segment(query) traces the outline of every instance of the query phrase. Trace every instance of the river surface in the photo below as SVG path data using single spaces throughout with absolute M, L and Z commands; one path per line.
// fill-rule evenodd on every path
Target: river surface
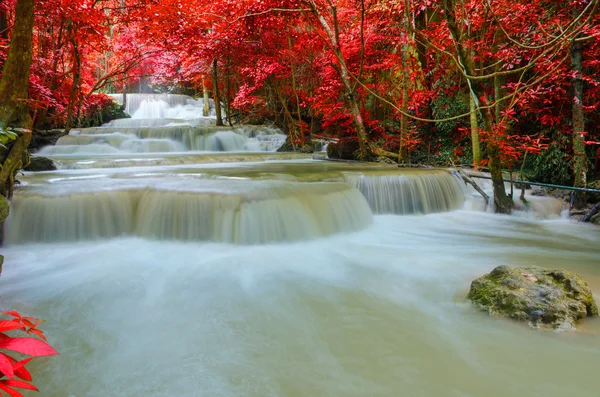
M 0 282 L 1 306 L 44 319 L 43 330 L 61 355 L 31 363 L 35 382 L 44 397 L 150 397 L 183 396 L 280 397 L 451 396 L 461 397 L 550 396 L 597 397 L 600 389 L 600 319 L 587 319 L 573 332 L 541 331 L 481 313 L 464 300 L 472 280 L 499 265 L 535 265 L 572 270 L 584 276 L 600 301 L 600 229 L 561 218 L 555 203 L 535 202 L 537 210 L 504 217 L 486 212 L 479 199 L 447 171 L 404 171 L 391 167 L 350 165 L 258 153 L 210 155 L 155 155 L 68 157 L 57 172 L 24 175 L 7 228 L 10 243 L 1 249 L 6 261 Z M 220 214 L 201 219 L 207 208 Z

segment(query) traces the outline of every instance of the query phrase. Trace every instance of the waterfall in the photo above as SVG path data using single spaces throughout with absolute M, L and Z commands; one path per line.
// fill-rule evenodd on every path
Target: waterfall
M 403 214 L 424 214 L 454 210 L 460 207 L 465 199 L 465 194 L 457 180 L 449 172 L 442 170 L 429 170 L 425 171 L 407 170 L 400 173 L 381 175 L 376 174 L 350 173 L 345 175 L 346 181 L 363 193 L 374 213 L 380 214 L 384 213 Z
M 85 128 L 72 131 L 70 135 L 62 137 L 57 141 L 56 146 L 49 146 L 41 149 L 39 154 L 47 157 L 67 155 L 114 153 L 162 152 L 166 153 L 187 151 L 268 151 L 275 152 L 284 142 L 286 137 L 277 129 L 271 127 L 251 126 L 244 126 L 235 128 L 206 125 L 164 125 L 157 126 L 117 127 L 112 126 Z M 134 119 L 125 119 L 131 125 L 135 125 Z M 139 140 L 148 141 L 145 145 Z M 149 149 L 139 150 L 140 146 Z
M 189 104 L 194 100 L 190 97 L 185 95 L 171 94 L 145 94 L 127 93 L 127 101 L 125 111 L 127 114 L 132 115 L 138 111 L 142 107 L 142 103 L 146 102 L 146 104 L 153 102 L 163 102 L 169 107 L 181 106 Z M 108 94 L 119 104 L 123 104 L 123 94 Z M 154 116 L 149 118 L 155 118 Z
M 39 191 L 22 191 L 14 197 L 10 216 L 7 222 L 6 241 L 10 243 L 68 241 L 115 237 L 126 234 L 170 240 L 212 241 L 245 244 L 298 241 L 337 233 L 361 230 L 370 224 L 372 217 L 368 204 L 358 190 L 341 183 L 296 183 L 244 181 L 215 183 L 209 180 L 194 180 L 188 189 L 184 189 L 186 179 L 168 182 L 161 180 L 143 179 L 144 186 L 132 187 L 130 180 L 117 190 L 101 190 L 102 181 L 95 181 L 95 192 L 58 186 L 54 191 L 47 186 Z M 113 189 L 120 184 L 112 182 Z

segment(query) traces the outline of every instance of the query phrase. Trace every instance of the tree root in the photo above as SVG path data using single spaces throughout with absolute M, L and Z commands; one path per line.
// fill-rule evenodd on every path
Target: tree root
M 19 171 L 23 168 L 27 166 L 29 162 L 29 158 L 27 150 L 29 144 L 32 136 L 31 132 L 20 132 L 18 137 L 14 142 L 0 169 L 0 194 L 1 194 L 8 199 L 11 199 L 13 194 L 15 178 Z
M 597 203 L 581 218 L 579 222 L 590 222 L 593 217 L 598 213 L 600 212 L 600 203 Z

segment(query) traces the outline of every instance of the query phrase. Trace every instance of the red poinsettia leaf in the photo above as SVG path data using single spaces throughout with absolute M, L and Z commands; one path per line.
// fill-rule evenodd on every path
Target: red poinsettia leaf
M 10 397 L 23 397 L 23 395 L 19 392 L 11 388 L 3 383 L 7 381 L 0 381 L 0 389 L 7 393 Z
M 5 376 L 9 378 L 14 378 L 14 371 L 13 366 L 11 362 L 4 353 L 0 353 L 0 372 Z
M 14 317 L 20 319 L 21 317 L 21 316 L 18 312 L 14 311 L 6 311 L 8 312 L 3 312 L 3 314 Z
M 18 370 L 22 368 L 31 361 L 33 360 L 33 357 L 28 358 L 18 362 L 10 357 L 8 357 L 13 363 L 13 370 Z
M 47 338 L 45 336 L 42 331 L 35 329 L 31 329 L 27 332 L 30 333 L 32 333 L 36 335 L 40 338 L 46 342 L 47 342 Z
M 28 338 L 7 338 L 3 339 L 0 339 L 0 348 L 17 352 L 19 353 L 36 357 L 45 356 L 58 355 L 57 351 L 45 342 L 36 339 Z
M 14 369 L 14 372 L 15 376 L 25 381 L 32 381 L 32 377 L 29 371 L 24 367 L 18 369 Z
M 40 391 L 35 386 L 29 383 L 17 380 L 7 380 L 3 382 L 5 383 L 4 384 L 8 386 L 13 387 L 31 390 L 38 391 Z
M 0 332 L 4 332 L 19 329 L 24 329 L 24 327 L 19 321 L 15 320 L 3 320 L 1 321 L 0 322 Z

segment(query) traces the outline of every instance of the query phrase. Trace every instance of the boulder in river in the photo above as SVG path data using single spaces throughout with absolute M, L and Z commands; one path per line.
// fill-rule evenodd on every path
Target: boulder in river
M 58 169 L 52 160 L 44 157 L 30 157 L 30 163 L 25 169 L 25 171 L 39 172 L 42 171 L 52 171 Z
M 546 269 L 534 266 L 511 268 L 507 266 L 498 266 L 492 272 L 477 279 L 472 282 L 468 297 L 475 305 L 491 314 L 501 315 L 519 321 L 527 322 L 535 328 L 544 327 L 553 328 L 557 330 L 573 330 L 576 322 L 586 317 L 598 316 L 598 307 L 593 298 L 592 293 L 586 282 L 580 276 L 567 271 Z

